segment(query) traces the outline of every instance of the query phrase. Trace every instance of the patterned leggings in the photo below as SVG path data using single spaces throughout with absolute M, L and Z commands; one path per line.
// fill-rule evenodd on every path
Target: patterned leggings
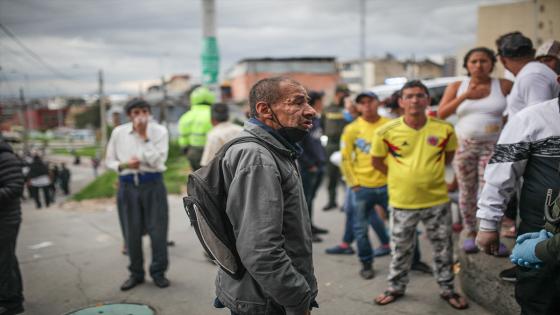
M 455 154 L 453 165 L 457 180 L 459 189 L 459 205 L 465 226 L 468 232 L 476 232 L 476 214 L 478 193 L 482 188 L 484 184 L 484 171 L 492 154 L 494 149 L 495 141 L 484 141 L 469 139 L 459 139 L 460 144 Z

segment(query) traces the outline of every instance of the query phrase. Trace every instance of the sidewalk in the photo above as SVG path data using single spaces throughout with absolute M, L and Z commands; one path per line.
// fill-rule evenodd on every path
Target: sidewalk
M 190 227 L 179 196 L 170 195 L 170 239 L 175 241 L 176 245 L 169 248 L 170 262 L 168 276 L 172 285 L 166 289 L 156 288 L 148 277 L 146 283 L 126 292 L 120 292 L 119 287 L 127 277 L 128 258 L 121 254 L 122 240 L 113 199 L 93 202 L 57 204 L 45 210 L 35 210 L 30 202 L 25 203 L 23 211 L 23 222 L 18 243 L 18 256 L 23 274 L 26 314 L 63 314 L 79 308 L 105 302 L 134 302 L 147 304 L 155 308 L 158 314 L 215 314 L 230 315 L 227 311 L 213 309 L 211 305 L 214 295 L 214 280 L 216 267 L 206 261 L 194 232 Z M 342 314 L 353 315 L 378 313 L 389 314 L 458 314 L 439 297 L 437 284 L 432 276 L 412 272 L 410 285 L 406 296 L 394 304 L 382 307 L 373 304 L 373 298 L 385 289 L 390 257 L 384 257 L 376 260 L 374 267 L 377 276 L 371 281 L 362 280 L 358 274 L 360 264 L 355 256 L 331 256 L 324 254 L 324 249 L 339 242 L 345 215 L 337 210 L 326 212 L 316 209 L 315 214 L 316 225 L 330 229 L 331 233 L 323 237 L 324 242 L 314 244 L 314 264 L 318 280 L 320 309 L 313 310 L 313 314 L 337 315 Z M 421 240 L 423 261 L 431 262 L 431 249 L 423 234 Z M 459 314 L 487 314 L 485 310 L 471 302 L 471 308 Z M 325 189 L 321 190 L 315 204 L 318 209 L 326 202 Z M 149 261 L 150 253 L 148 237 L 144 241 L 144 252 Z M 76 176 L 87 176 L 84 169 L 76 171 Z M 373 245 L 379 245 L 377 237 L 372 237 Z M 92 170 L 88 167 L 87 171 L 92 177 Z

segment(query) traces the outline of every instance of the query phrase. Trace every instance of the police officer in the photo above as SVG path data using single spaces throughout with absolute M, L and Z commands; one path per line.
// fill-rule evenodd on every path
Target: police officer
M 334 98 L 334 102 L 326 108 L 323 117 L 324 133 L 328 138 L 326 149 L 327 160 L 335 152 L 340 150 L 340 139 L 342 132 L 348 121 L 345 120 L 343 112 L 344 112 L 344 100 L 349 94 L 349 90 L 345 85 L 337 86 Z M 337 185 L 340 181 L 341 177 L 339 167 L 327 161 L 326 173 L 328 180 L 328 203 L 324 206 L 323 210 L 327 211 L 337 207 L 336 200 L 336 193 Z
M 201 167 L 200 162 L 203 154 L 207 133 L 212 129 L 211 116 L 211 106 L 216 100 L 215 96 L 208 88 L 201 86 L 192 91 L 190 97 L 191 107 L 189 111 L 182 115 L 178 123 L 179 139 L 179 144 L 186 156 L 191 166 L 191 170 L 194 171 Z

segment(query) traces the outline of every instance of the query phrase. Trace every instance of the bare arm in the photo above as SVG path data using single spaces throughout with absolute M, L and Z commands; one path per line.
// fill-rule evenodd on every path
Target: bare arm
M 388 168 L 384 161 L 386 159 L 383 157 L 372 157 L 372 163 L 373 167 L 385 175 L 387 175 Z
M 444 119 L 454 114 L 457 108 L 463 101 L 467 99 L 466 93 L 460 94 L 462 95 L 457 96 L 457 92 L 459 87 L 461 83 L 460 81 L 449 84 L 446 89 L 438 107 L 438 118 Z
M 513 85 L 513 82 L 509 80 L 505 79 L 499 79 L 501 90 L 503 95 L 505 96 L 509 95 L 510 92 Z
M 455 152 L 453 151 L 446 151 L 445 154 L 445 161 L 446 165 L 450 165 L 452 163 L 454 156 Z

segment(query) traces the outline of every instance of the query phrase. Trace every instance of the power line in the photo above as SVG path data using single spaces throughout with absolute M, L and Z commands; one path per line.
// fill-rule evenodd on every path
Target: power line
M 4 84 L 10 96 L 11 95 L 16 95 L 17 97 L 17 93 L 15 93 L 12 86 L 10 81 L 4 73 L 5 72 L 0 71 L 0 76 L 4 78 L 0 81 L 2 81 L 6 83 Z
M 6 34 L 29 54 L 29 55 L 54 74 L 55 74 L 64 79 L 71 81 L 73 80 L 72 78 L 60 72 L 56 69 L 47 63 L 38 55 L 26 46 L 6 27 L 2 24 L 0 22 L 0 29 L 2 29 Z

